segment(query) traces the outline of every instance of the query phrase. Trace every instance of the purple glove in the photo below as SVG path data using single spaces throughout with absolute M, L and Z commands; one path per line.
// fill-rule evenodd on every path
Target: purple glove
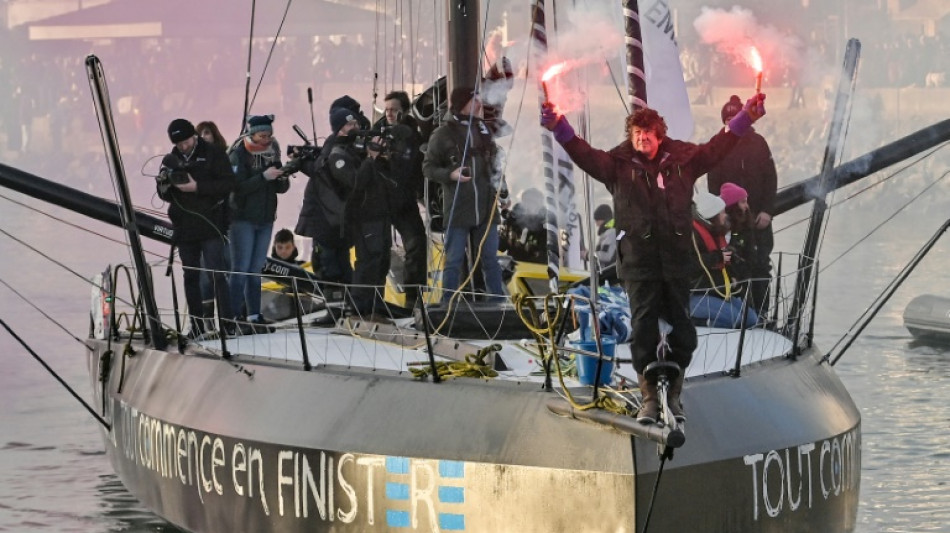
M 729 131 L 738 136 L 744 135 L 749 129 L 755 121 L 766 113 L 764 106 L 765 94 L 760 94 L 748 100 L 741 111 L 731 119 L 728 125 Z
M 544 127 L 552 131 L 554 138 L 559 144 L 564 144 L 575 137 L 575 132 L 565 117 L 558 115 L 553 105 L 542 105 L 540 124 Z

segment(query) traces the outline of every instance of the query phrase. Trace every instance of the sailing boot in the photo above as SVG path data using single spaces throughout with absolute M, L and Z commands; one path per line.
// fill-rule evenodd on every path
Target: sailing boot
M 669 389 L 668 404 L 672 414 L 678 423 L 685 423 L 686 418 L 682 403 L 680 398 L 684 382 L 684 377 L 682 373 L 672 382 Z
M 637 413 L 637 421 L 642 424 L 652 424 L 656 423 L 659 413 L 659 407 L 656 384 L 650 382 L 642 375 L 638 373 L 638 382 L 642 397 L 641 406 Z

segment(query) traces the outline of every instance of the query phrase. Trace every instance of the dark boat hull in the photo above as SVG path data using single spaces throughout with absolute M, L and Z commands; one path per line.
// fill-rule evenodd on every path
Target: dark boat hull
M 950 298 L 931 295 L 922 295 L 913 299 L 906 307 L 903 314 L 904 327 L 917 339 L 923 341 L 950 345 Z
M 253 377 L 218 359 L 143 349 L 123 362 L 113 361 L 105 387 L 97 380 L 107 343 L 90 340 L 90 370 L 99 403 L 115 429 L 103 435 L 108 455 L 123 483 L 147 506 L 176 525 L 196 532 L 267 531 L 388 531 L 406 528 L 436 531 L 641 531 L 658 467 L 656 444 L 587 422 L 556 417 L 545 406 L 552 394 L 538 390 L 538 384 L 460 379 L 440 384 L 415 381 L 401 374 L 326 367 L 307 372 L 279 364 L 240 363 Z M 833 371 L 810 352 L 797 360 L 777 359 L 745 367 L 741 377 L 720 376 L 690 379 L 684 394 L 690 419 L 686 444 L 664 468 L 649 531 L 851 531 L 855 524 L 860 474 L 860 414 Z

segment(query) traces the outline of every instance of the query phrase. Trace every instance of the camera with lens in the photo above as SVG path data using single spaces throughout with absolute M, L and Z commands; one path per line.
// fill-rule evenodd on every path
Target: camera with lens
M 356 130 L 349 133 L 350 136 L 354 137 L 353 146 L 357 149 L 363 151 L 371 151 L 383 154 L 388 155 L 393 140 L 390 128 L 383 127 L 383 128 L 371 130 Z
M 157 180 L 163 182 L 175 185 L 180 185 L 188 183 L 189 179 L 189 172 L 196 167 L 193 162 L 183 161 L 172 154 L 167 154 L 163 159 Z

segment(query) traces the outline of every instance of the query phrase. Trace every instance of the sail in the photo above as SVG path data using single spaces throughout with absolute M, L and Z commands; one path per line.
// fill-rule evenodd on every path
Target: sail
M 686 140 L 693 136 L 694 124 L 675 35 L 675 22 L 670 0 L 625 0 L 625 17 L 629 16 L 626 4 L 639 4 L 639 22 L 643 43 L 643 64 L 646 81 L 646 93 L 649 97 L 648 105 L 659 112 L 664 118 L 668 126 L 668 137 Z

